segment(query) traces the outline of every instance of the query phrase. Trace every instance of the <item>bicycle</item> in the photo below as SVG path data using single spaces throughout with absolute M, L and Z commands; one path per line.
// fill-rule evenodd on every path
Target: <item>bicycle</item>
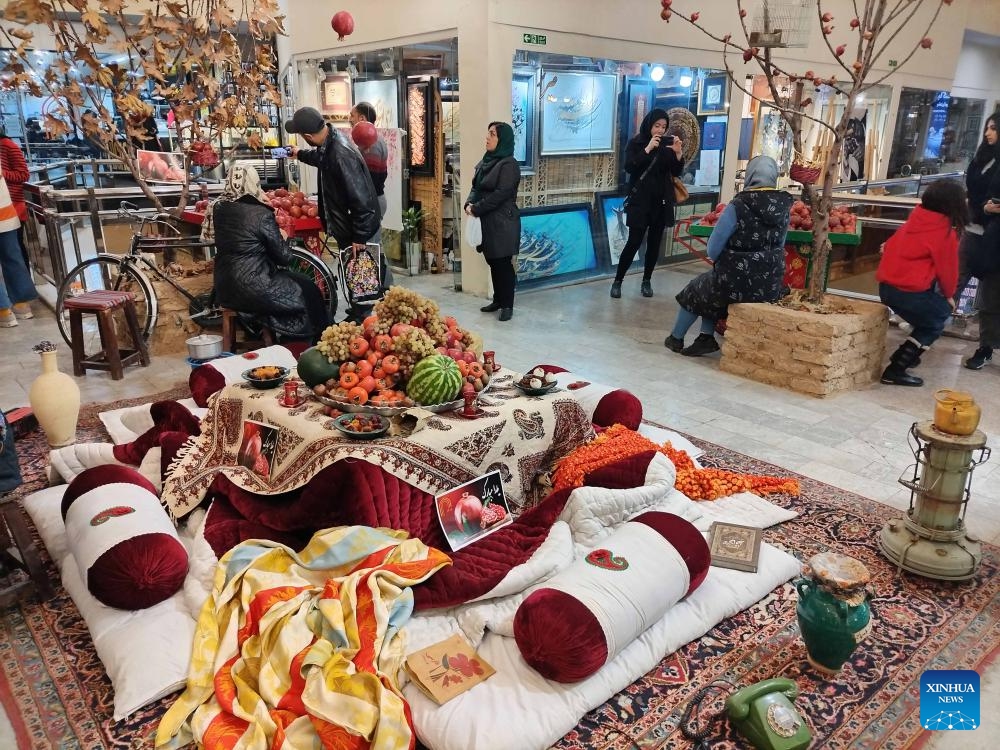
M 142 337 L 147 340 L 156 323 L 158 301 L 151 283 L 144 270 L 168 284 L 189 301 L 189 316 L 203 326 L 221 326 L 221 308 L 215 305 L 212 294 L 193 295 L 145 254 L 158 252 L 173 253 L 180 251 L 190 253 L 197 249 L 211 250 L 215 245 L 180 236 L 180 231 L 171 223 L 172 217 L 166 214 L 146 215 L 139 213 L 136 205 L 123 201 L 119 208 L 119 216 L 137 221 L 139 226 L 133 234 L 128 251 L 123 255 L 103 253 L 82 262 L 69 271 L 60 285 L 57 298 L 56 315 L 61 335 L 67 344 L 71 344 L 68 316 L 65 312 L 65 300 L 96 289 L 132 292 Z M 305 276 L 316 284 L 333 315 L 336 309 L 336 283 L 333 274 L 323 261 L 304 250 L 292 246 L 293 263 L 287 269 Z M 99 335 L 96 323 L 84 322 L 85 351 L 91 351 L 95 340 Z M 160 231 L 167 229 L 174 235 L 164 236 L 147 234 L 154 228 Z

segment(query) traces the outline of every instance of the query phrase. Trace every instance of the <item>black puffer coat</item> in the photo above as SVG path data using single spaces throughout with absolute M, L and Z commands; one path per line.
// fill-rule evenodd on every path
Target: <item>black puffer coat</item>
M 705 272 L 687 284 L 676 297 L 679 304 L 688 311 L 711 320 L 718 320 L 726 317 L 729 304 L 741 302 L 773 302 L 779 299 L 782 291 L 785 265 L 784 258 L 784 243 L 790 221 L 790 209 L 794 199 L 787 192 L 776 190 L 747 190 L 736 195 L 732 201 L 737 213 L 737 226 L 711 271 Z
M 250 315 L 279 335 L 296 338 L 307 338 L 315 335 L 306 308 L 305 296 L 299 283 L 279 267 L 288 265 L 292 257 L 277 225 L 273 210 L 248 195 L 236 201 L 219 201 L 214 208 L 215 239 L 217 250 L 214 269 L 214 281 L 217 301 L 222 306 Z
M 376 191 L 369 171 L 359 150 L 344 134 L 328 124 L 328 136 L 319 148 L 308 150 L 299 150 L 296 158 L 301 162 L 317 168 L 319 173 L 318 199 L 321 208 L 320 217 L 326 232 L 334 237 L 341 248 L 349 248 L 352 243 L 363 244 L 370 240 L 379 229 L 381 218 Z
M 520 178 L 520 168 L 515 157 L 509 156 L 499 160 L 483 176 L 478 188 L 473 189 L 466 203 L 471 206 L 472 215 L 482 218 L 483 243 L 477 248 L 488 259 L 510 257 L 518 254 L 520 243 L 520 214 L 516 199 Z M 476 167 L 477 171 L 481 168 L 481 164 Z
M 639 133 L 627 143 L 625 155 L 625 169 L 629 174 L 626 216 L 628 226 L 643 226 L 654 223 L 662 215 L 666 228 L 674 225 L 674 210 L 676 202 L 672 178 L 681 175 L 684 165 L 671 148 L 661 141 L 661 146 L 650 153 L 644 151 L 652 136 L 652 125 L 666 113 L 657 109 L 647 114 L 640 127 Z

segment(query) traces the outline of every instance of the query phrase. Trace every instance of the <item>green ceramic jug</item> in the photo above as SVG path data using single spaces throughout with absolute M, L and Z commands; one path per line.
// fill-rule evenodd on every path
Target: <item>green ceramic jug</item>
M 863 564 L 852 558 L 834 553 L 822 553 L 810 559 L 811 576 L 797 580 L 795 585 L 799 595 L 799 601 L 796 610 L 800 630 L 807 649 L 809 663 L 826 674 L 836 674 L 870 632 L 871 616 L 868 601 L 869 593 L 865 587 L 870 579 L 870 574 Z

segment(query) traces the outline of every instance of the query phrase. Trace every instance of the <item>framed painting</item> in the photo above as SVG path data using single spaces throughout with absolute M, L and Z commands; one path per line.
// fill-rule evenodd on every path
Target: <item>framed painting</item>
M 541 102 L 541 127 L 540 152 L 541 156 L 587 153 L 605 153 L 614 151 L 617 99 L 617 74 L 582 73 L 559 71 L 550 74 Z
M 514 156 L 521 167 L 522 173 L 533 173 L 536 164 L 537 108 L 538 75 L 534 69 L 514 69 L 512 77 L 511 102 L 511 123 L 515 136 Z
M 355 80 L 353 84 L 353 104 L 363 101 L 371 103 L 376 112 L 376 128 L 398 128 L 400 123 L 399 117 L 398 90 L 398 82 L 396 78 L 387 78 L 383 79 L 373 79 L 361 81 Z
M 725 114 L 728 94 L 728 75 L 723 72 L 705 76 L 701 83 L 698 99 L 697 114 L 701 116 Z
M 518 258 L 518 280 L 525 281 L 588 271 L 597 267 L 597 258 L 591 219 L 591 207 L 589 203 L 574 203 L 570 204 L 521 209 L 521 232 Z
M 334 122 L 348 122 L 351 109 L 353 105 L 351 91 L 351 79 L 348 73 L 329 73 L 321 83 L 321 111 L 325 117 Z
M 763 102 L 758 106 L 751 156 L 766 155 L 774 159 L 777 163 L 781 173 L 786 175 L 790 166 L 793 152 L 793 138 L 791 130 L 777 108 Z
M 459 95 L 458 90 L 441 90 L 441 108 L 442 128 L 445 146 L 452 147 L 460 145 L 460 118 Z
M 655 94 L 655 85 L 652 81 L 640 79 L 626 79 L 626 128 L 623 140 L 625 142 L 636 135 L 639 131 L 643 118 L 654 108 Z
M 434 174 L 434 93 L 435 87 L 430 77 L 420 79 L 408 79 L 406 87 L 406 102 L 408 141 L 408 162 L 411 172 L 419 174 Z
M 611 267 L 616 268 L 628 238 L 628 229 L 623 205 L 626 195 L 619 191 L 608 191 L 595 193 L 601 228 L 601 236 L 606 243 Z M 644 238 L 637 253 L 632 265 L 641 264 L 644 257 L 646 243 Z

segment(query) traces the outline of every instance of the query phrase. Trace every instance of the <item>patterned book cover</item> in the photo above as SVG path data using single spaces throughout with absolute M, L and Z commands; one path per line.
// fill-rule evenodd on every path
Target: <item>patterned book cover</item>
M 728 568 L 756 573 L 762 537 L 762 529 L 731 523 L 714 522 L 710 528 L 708 540 L 713 566 Z
M 495 674 L 495 669 L 479 656 L 463 637 L 456 634 L 448 639 L 410 654 L 405 660 L 405 668 L 410 677 L 422 691 L 440 705 L 471 688 Z

